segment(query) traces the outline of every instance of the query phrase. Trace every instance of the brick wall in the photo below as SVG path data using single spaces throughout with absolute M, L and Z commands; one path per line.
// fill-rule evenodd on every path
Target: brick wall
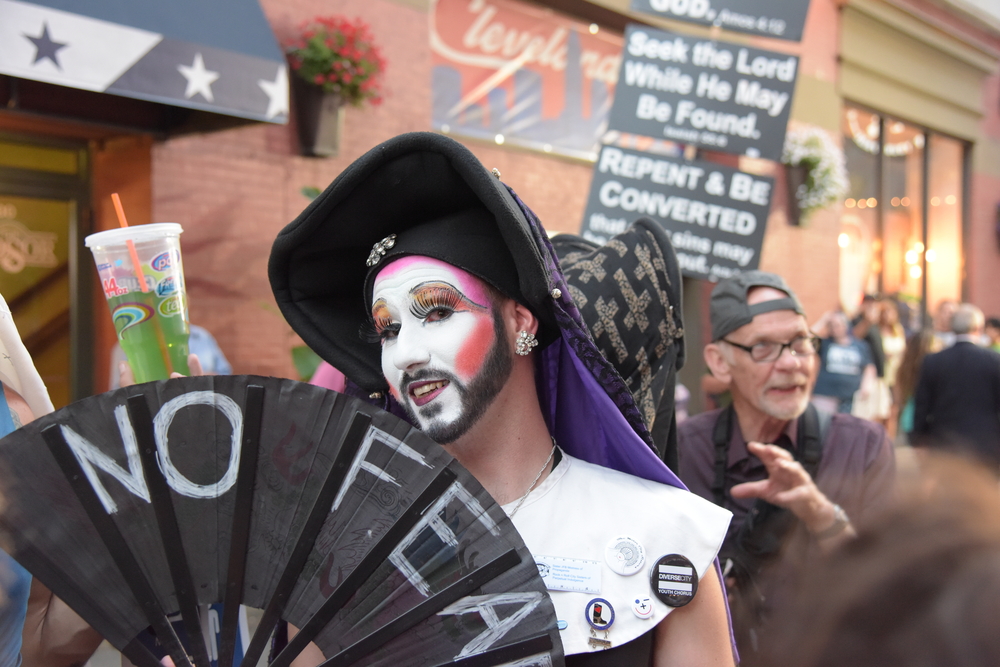
M 298 156 L 294 127 L 257 124 L 233 130 L 178 138 L 156 145 L 153 150 L 153 220 L 181 222 L 185 230 L 182 241 L 192 321 L 208 328 L 216 337 L 237 372 L 294 377 L 289 348 L 300 343 L 278 312 L 266 277 L 266 265 L 272 241 L 281 228 L 296 217 L 309 201 L 300 192 L 304 186 L 325 187 L 351 162 L 379 142 L 404 132 L 430 129 L 430 55 L 427 11 L 387 0 L 262 0 L 261 4 L 279 40 L 292 36 L 298 23 L 317 15 L 341 14 L 367 20 L 389 63 L 385 83 L 388 95 L 381 107 L 347 108 L 339 157 L 320 160 Z M 591 166 L 481 143 L 468 144 L 488 167 L 496 167 L 550 229 L 578 230 L 590 178 Z
M 291 37 L 300 22 L 322 13 L 361 17 L 368 22 L 388 61 L 385 102 L 378 108 L 347 108 L 340 156 L 319 160 L 298 156 L 294 127 L 259 124 L 222 132 L 178 138 L 153 146 L 153 220 L 181 222 L 185 228 L 183 245 L 193 321 L 211 329 L 238 372 L 293 376 L 289 348 L 300 343 L 277 311 L 266 277 L 266 264 L 273 237 L 309 203 L 300 191 L 305 186 L 325 187 L 344 168 L 372 146 L 401 132 L 430 129 L 431 69 L 427 8 L 390 0 L 260 0 L 279 40 Z M 812 321 L 838 304 L 839 252 L 837 241 L 839 222 L 836 210 L 819 212 L 803 227 L 789 227 L 784 216 L 784 173 L 776 171 L 777 186 L 761 258 L 761 268 L 782 274 L 798 292 Z M 578 231 L 590 183 L 591 165 L 481 142 L 466 142 L 488 168 L 495 167 L 551 230 Z M 814 0 L 801 46 L 788 47 L 802 54 L 802 75 L 814 83 L 808 90 L 831 90 L 817 110 L 799 103 L 803 121 L 837 130 L 840 97 L 835 91 L 837 0 Z M 973 254 L 968 258 L 971 296 L 989 310 L 1000 309 L 995 282 L 997 252 L 991 236 L 996 180 L 977 176 L 973 183 Z M 996 82 L 986 95 L 995 101 Z

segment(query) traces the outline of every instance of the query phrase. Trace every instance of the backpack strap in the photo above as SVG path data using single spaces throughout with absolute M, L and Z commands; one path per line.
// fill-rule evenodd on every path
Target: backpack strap
M 725 487 L 725 479 L 729 449 L 732 433 L 732 425 L 734 418 L 734 409 L 730 403 L 719 415 L 714 425 L 712 437 L 715 452 L 714 467 L 714 478 L 712 486 L 713 499 L 715 504 L 721 507 L 725 507 L 726 498 Z
M 793 456 L 800 462 L 811 477 L 815 479 L 822 453 L 823 446 L 832 418 L 831 414 L 817 409 L 814 405 L 810 403 L 804 413 L 799 417 L 797 427 L 797 446 Z

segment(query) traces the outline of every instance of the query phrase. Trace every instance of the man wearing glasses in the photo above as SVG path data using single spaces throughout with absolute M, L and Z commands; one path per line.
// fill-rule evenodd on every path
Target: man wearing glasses
M 733 401 L 730 407 L 693 416 L 678 426 L 679 476 L 691 491 L 735 513 L 720 556 L 724 568 L 739 648 L 743 655 L 755 653 L 766 636 L 768 616 L 792 594 L 791 587 L 799 564 L 855 534 L 851 524 L 885 503 L 891 496 L 895 466 L 892 448 L 882 426 L 844 414 L 829 415 L 809 404 L 818 369 L 819 338 L 810 331 L 800 301 L 779 275 L 752 270 L 721 281 L 711 293 L 710 314 L 713 342 L 704 348 L 704 359 L 713 376 L 730 387 Z

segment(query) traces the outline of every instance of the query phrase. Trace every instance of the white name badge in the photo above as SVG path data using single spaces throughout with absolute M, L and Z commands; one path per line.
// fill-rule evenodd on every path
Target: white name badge
M 539 573 L 547 587 L 551 591 L 567 591 L 599 594 L 601 590 L 601 565 L 600 561 L 581 559 L 535 555 L 535 560 Z

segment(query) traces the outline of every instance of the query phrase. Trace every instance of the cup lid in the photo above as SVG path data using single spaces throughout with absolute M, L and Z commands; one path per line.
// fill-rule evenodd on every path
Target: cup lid
M 85 245 L 89 248 L 97 246 L 122 245 L 128 240 L 139 242 L 172 237 L 178 237 L 184 231 L 179 223 L 150 223 L 125 228 L 113 229 L 88 235 L 85 239 Z

